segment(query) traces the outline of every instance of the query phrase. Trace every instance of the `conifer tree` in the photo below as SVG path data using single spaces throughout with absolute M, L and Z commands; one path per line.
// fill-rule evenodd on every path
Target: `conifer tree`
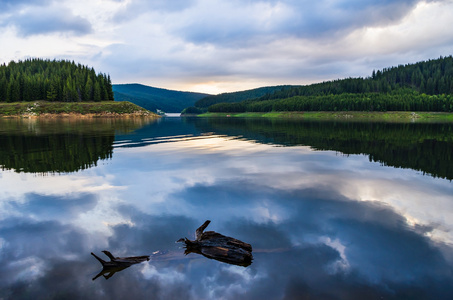
M 97 80 L 94 86 L 93 99 L 93 101 L 97 102 L 101 101 L 101 91 L 100 86 L 98 81 Z
M 47 90 L 47 100 L 50 101 L 55 101 L 57 98 L 57 92 L 53 84 L 51 84 L 49 90 Z

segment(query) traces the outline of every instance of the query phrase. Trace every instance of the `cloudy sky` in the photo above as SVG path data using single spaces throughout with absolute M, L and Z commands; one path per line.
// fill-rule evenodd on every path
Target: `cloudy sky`
M 0 64 L 32 57 L 68 59 L 94 67 L 97 71 L 110 74 L 114 83 L 138 83 L 170 89 L 214 93 L 242 90 L 268 85 L 291 84 L 303 84 L 348 77 L 369 76 L 372 70 L 451 55 L 453 50 L 453 0 L 316 0 L 174 0 L 170 1 L 160 0 L 0 0 Z

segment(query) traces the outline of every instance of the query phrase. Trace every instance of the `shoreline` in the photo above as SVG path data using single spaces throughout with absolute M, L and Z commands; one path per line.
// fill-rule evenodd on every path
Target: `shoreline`
M 69 113 L 45 113 L 37 115 L 38 114 L 32 114 L 10 115 L 0 115 L 0 118 L 9 119 L 7 118 L 14 119 L 37 119 L 41 118 L 46 119 L 58 119 L 75 118 L 81 119 L 104 118 L 148 118 L 155 119 L 160 118 L 160 116 L 155 114 L 149 113 L 150 114 L 142 113 L 111 113 L 107 112 L 103 113 L 86 113 L 88 114 L 76 113 L 71 112 Z
M 404 111 L 378 112 L 346 111 L 337 112 L 325 111 L 312 111 L 308 112 L 292 111 L 290 112 L 267 112 L 263 113 L 257 112 L 235 113 L 206 113 L 198 115 L 195 117 L 208 118 L 213 118 L 217 117 L 226 118 L 232 117 L 251 118 L 291 119 L 302 120 L 335 121 L 362 122 L 368 122 L 372 121 L 383 122 L 400 122 L 405 123 L 434 122 L 453 123 L 453 113 L 435 112 L 408 112 Z
M 133 118 L 137 117 L 154 118 L 160 118 L 160 116 L 152 112 L 134 104 L 126 101 L 122 102 L 109 101 L 97 102 L 59 102 L 36 101 L 32 102 L 0 103 L 0 118 L 49 118 L 78 118 L 82 119 L 95 118 Z

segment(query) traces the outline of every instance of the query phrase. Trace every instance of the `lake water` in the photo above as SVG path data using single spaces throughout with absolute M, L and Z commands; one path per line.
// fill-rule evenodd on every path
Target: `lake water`
M 196 119 L 164 118 L 158 121 L 106 119 L 84 120 L 0 120 L 0 299 L 453 299 L 453 126 L 448 124 L 398 124 L 245 119 Z M 183 245 L 175 242 L 183 237 L 195 240 L 195 231 L 205 220 L 212 220 L 207 229 L 250 243 L 253 248 L 253 262 L 247 266 L 230 264 L 195 253 L 185 255 Z M 104 270 L 90 252 L 108 261 L 102 250 L 107 250 L 119 257 L 150 255 L 150 260 L 119 270 Z

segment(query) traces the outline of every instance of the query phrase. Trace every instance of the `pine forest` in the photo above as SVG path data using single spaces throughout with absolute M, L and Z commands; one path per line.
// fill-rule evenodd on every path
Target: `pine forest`
M 218 103 L 210 106 L 207 111 L 214 112 L 257 112 L 280 111 L 420 111 L 453 112 L 453 60 L 452 55 L 433 60 L 383 69 L 382 71 L 373 71 L 371 76 L 366 78 L 350 78 L 325 82 L 303 86 L 295 86 L 281 89 L 258 98 L 246 100 L 234 103 Z
M 111 81 L 109 75 L 98 73 L 92 68 L 66 60 L 47 60 L 34 58 L 16 62 L 12 61 L 8 64 L 0 65 L 0 102 L 12 102 L 41 100 L 69 102 L 92 101 L 104 101 L 113 100 L 113 94 Z

